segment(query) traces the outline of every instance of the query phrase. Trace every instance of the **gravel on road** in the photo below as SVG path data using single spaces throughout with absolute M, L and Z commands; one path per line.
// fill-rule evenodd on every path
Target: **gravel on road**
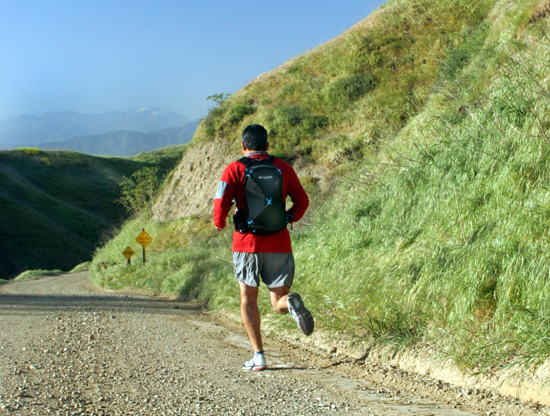
M 87 271 L 0 285 L 0 415 L 262 415 L 428 415 L 439 416 L 519 414 L 547 414 L 544 409 L 520 404 L 506 406 L 495 398 L 495 404 L 457 406 L 455 402 L 417 396 L 411 391 L 395 389 L 343 370 L 335 362 L 310 356 L 306 352 L 285 348 L 278 343 L 267 343 L 266 354 L 270 368 L 266 371 L 242 371 L 242 363 L 251 357 L 251 350 L 243 331 L 229 328 L 215 321 L 195 304 L 130 292 L 116 292 L 97 289 L 88 280 Z

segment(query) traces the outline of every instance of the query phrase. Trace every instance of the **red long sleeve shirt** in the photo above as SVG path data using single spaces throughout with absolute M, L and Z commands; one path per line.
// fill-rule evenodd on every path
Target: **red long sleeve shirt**
M 228 165 L 223 172 L 214 201 L 214 226 L 219 227 L 225 227 L 229 211 L 234 200 L 238 210 L 245 210 L 244 182 L 245 176 L 245 166 L 237 161 Z M 242 233 L 235 231 L 233 235 L 233 252 L 244 252 L 253 253 L 268 252 L 281 253 L 292 252 L 290 234 L 287 228 L 277 233 L 268 235 L 255 235 L 251 233 Z M 285 200 L 289 195 L 293 203 L 292 207 L 286 212 L 293 216 L 293 222 L 301 220 L 309 205 L 309 199 L 292 167 L 287 163 L 275 157 L 273 164 L 282 171 L 283 185 L 283 196 Z M 251 154 L 247 157 L 263 159 L 270 156 L 265 152 Z

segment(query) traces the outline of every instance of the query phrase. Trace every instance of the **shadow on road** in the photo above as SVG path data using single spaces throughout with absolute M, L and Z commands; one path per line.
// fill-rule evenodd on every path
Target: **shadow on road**
M 66 295 L 6 294 L 0 293 L 0 314 L 28 314 L 45 313 L 58 310 L 63 311 L 92 311 L 95 309 L 111 309 L 114 311 L 129 311 L 153 314 L 163 314 L 168 315 L 181 313 L 181 311 L 198 311 L 198 307 L 181 302 L 176 301 L 116 296 L 107 296 L 94 294 L 86 295 Z
M 275 367 L 270 367 L 262 371 L 291 371 L 300 370 L 304 371 L 309 369 L 305 367 L 287 366 L 277 366 Z

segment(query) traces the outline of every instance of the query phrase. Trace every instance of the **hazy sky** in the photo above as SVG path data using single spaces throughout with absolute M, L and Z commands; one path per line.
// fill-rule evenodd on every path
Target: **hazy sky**
M 148 106 L 176 111 L 193 119 L 203 116 L 212 104 L 206 100 L 207 96 L 220 92 L 233 93 L 263 72 L 268 71 L 334 37 L 369 15 L 383 0 L 350 1 L 342 0 L 257 0 L 133 1 L 104 0 L 3 0 L 0 15 L 0 120 L 14 115 L 71 110 L 83 113 L 96 113 L 114 110 L 133 110 Z

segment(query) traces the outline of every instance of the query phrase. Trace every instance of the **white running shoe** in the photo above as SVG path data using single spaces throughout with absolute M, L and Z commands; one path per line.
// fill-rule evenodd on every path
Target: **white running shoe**
M 314 328 L 314 321 L 313 317 L 307 308 L 305 307 L 300 295 L 294 292 L 290 292 L 287 297 L 287 302 L 289 311 L 295 319 L 300 330 L 304 335 L 309 336 L 313 332 Z
M 245 370 L 251 370 L 258 371 L 265 370 L 268 368 L 266 362 L 265 355 L 263 354 L 255 354 L 253 358 L 250 360 L 244 363 L 243 368 Z

